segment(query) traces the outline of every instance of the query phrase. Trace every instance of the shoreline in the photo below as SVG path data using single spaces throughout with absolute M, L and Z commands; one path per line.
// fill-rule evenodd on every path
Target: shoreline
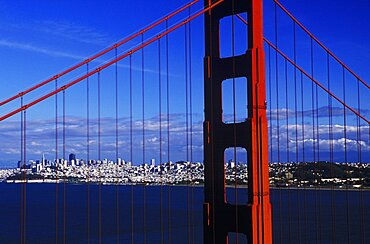
M 9 184 L 58 184 L 83 185 L 95 185 L 118 186 L 144 186 L 149 187 L 166 186 L 170 186 L 174 187 L 178 186 L 183 187 L 204 187 L 204 184 L 172 184 L 144 183 L 126 183 L 104 182 L 82 182 L 84 181 L 74 182 L 66 181 L 63 179 L 36 179 L 34 180 L 7 180 L 0 182 L 0 183 Z M 270 189 L 277 190 L 309 190 L 342 191 L 370 191 L 370 188 L 351 187 L 345 188 L 347 187 L 326 187 L 314 186 L 308 187 L 302 186 L 304 187 L 291 186 L 293 187 L 286 186 L 282 187 L 270 186 Z M 246 185 L 238 185 L 237 189 L 246 189 L 249 187 Z M 235 188 L 235 185 L 228 184 L 226 187 L 227 189 Z

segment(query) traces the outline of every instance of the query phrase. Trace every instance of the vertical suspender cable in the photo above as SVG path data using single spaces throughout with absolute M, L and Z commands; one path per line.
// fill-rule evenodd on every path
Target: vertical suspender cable
M 166 36 L 166 81 L 167 99 L 166 103 L 167 107 L 167 158 L 168 164 L 169 170 L 171 166 L 170 163 L 170 89 L 169 68 L 169 42 L 168 33 Z M 170 206 L 171 200 L 171 188 L 169 184 L 168 189 L 168 207 L 167 205 L 168 211 L 168 243 L 170 244 L 171 242 L 171 204 Z M 168 20 L 166 20 L 166 32 L 168 29 Z
M 316 107 L 316 111 L 315 115 L 316 119 L 316 138 L 317 142 L 316 146 L 317 156 L 317 162 L 320 162 L 320 132 L 319 127 L 320 129 L 319 120 L 319 99 L 318 92 L 319 94 L 318 86 L 316 83 L 315 87 Z M 318 199 L 317 197 L 318 205 L 317 203 L 318 209 L 318 216 L 321 216 L 321 191 L 320 191 L 316 194 L 318 194 Z M 318 224 L 318 242 L 321 243 L 322 220 L 321 222 L 319 219 Z
M 66 163 L 66 97 L 65 90 L 63 90 L 63 164 L 62 166 L 64 174 L 63 187 L 63 243 L 65 244 L 66 242 L 66 179 L 67 181 L 66 175 L 66 171 L 65 167 Z
M 279 53 L 275 52 L 275 72 L 276 78 L 275 76 L 276 82 L 276 120 L 277 134 L 276 132 L 277 138 L 277 158 L 279 170 L 278 169 L 279 174 L 279 178 L 281 174 L 281 169 L 280 146 L 280 133 L 279 102 L 279 75 L 278 54 Z M 283 236 L 282 219 L 282 193 L 280 188 L 279 190 L 279 221 L 280 243 L 283 243 L 283 239 L 282 234 Z M 278 48 L 278 23 L 277 8 L 277 4 L 275 3 L 274 13 L 275 21 L 275 34 L 276 48 Z
M 312 132 L 312 136 L 313 140 L 312 144 L 313 150 L 313 162 L 316 163 L 316 152 L 315 133 L 315 119 L 314 112 L 315 114 L 314 107 L 314 84 L 315 83 L 311 82 L 311 100 L 312 118 L 312 128 L 313 126 Z M 310 58 L 311 72 L 311 76 L 314 77 L 314 55 L 313 44 L 313 40 L 311 37 L 310 42 Z M 316 222 L 315 224 L 317 224 Z M 316 209 L 316 206 L 315 207 Z M 316 211 L 315 212 L 316 214 Z
M 101 194 L 102 188 L 101 171 L 104 166 L 101 155 L 101 74 L 99 71 L 97 75 L 98 77 L 98 122 L 98 162 L 99 176 L 98 197 L 98 231 L 99 243 L 102 243 L 102 198 Z
M 191 22 L 189 22 L 188 26 L 189 30 L 189 34 L 188 35 L 189 39 L 188 43 L 189 47 L 189 116 L 190 132 L 189 130 L 190 136 L 190 162 L 192 165 L 193 161 L 193 132 L 192 128 L 193 124 L 192 103 L 192 37 L 191 26 Z M 192 236 L 192 243 L 194 244 L 195 242 L 195 232 L 194 211 L 194 188 L 192 178 L 192 172 L 190 171 L 191 193 L 191 214 Z M 189 19 L 191 15 L 191 7 L 189 7 L 188 11 Z
M 302 162 L 305 166 L 306 165 L 308 164 L 305 162 L 305 135 L 304 112 L 304 101 L 303 74 L 304 73 L 300 72 L 301 98 L 301 113 L 302 131 L 301 129 L 302 137 Z M 304 227 L 306 235 L 307 233 L 307 229 L 308 225 L 307 220 L 307 209 L 306 202 L 307 204 L 306 197 L 306 186 L 304 182 L 304 197 L 303 208 L 305 221 L 304 222 Z M 304 173 L 305 179 L 306 180 L 307 178 L 307 174 L 306 172 Z M 304 238 L 305 242 L 307 242 L 307 238 Z
M 290 141 L 289 134 L 289 105 L 288 100 L 289 102 L 288 87 L 288 69 L 287 60 L 285 60 L 285 89 L 286 87 L 285 94 L 286 98 L 285 103 L 286 108 L 285 109 L 286 127 L 286 131 L 287 135 L 286 140 L 286 145 L 287 157 L 286 162 L 290 162 L 290 152 L 289 139 Z
M 317 167 L 316 152 L 316 135 L 315 128 L 316 130 L 315 123 L 316 120 L 315 115 L 316 111 L 315 110 L 315 85 L 312 81 L 311 84 L 311 108 L 312 112 L 311 117 L 312 115 L 312 135 L 313 141 L 312 139 L 313 155 L 313 162 L 315 166 L 314 168 L 314 172 L 315 172 Z M 320 242 L 319 241 L 318 234 L 319 231 L 318 226 L 318 221 L 317 202 L 317 197 L 318 193 L 317 188 L 317 184 L 315 184 L 314 198 L 315 228 L 316 243 Z M 314 77 L 314 53 L 313 44 L 313 40 L 311 37 L 310 42 L 310 54 L 311 72 L 311 76 Z
M 20 166 L 19 164 L 21 179 L 23 178 L 23 170 L 25 162 L 23 157 L 24 153 L 24 149 L 23 138 L 24 140 L 23 131 L 24 133 L 23 126 L 24 126 L 23 119 L 24 119 L 23 114 L 23 110 L 20 114 L 20 124 L 21 136 L 20 140 L 21 144 L 20 147 L 21 155 Z M 24 226 L 23 217 L 23 188 L 21 183 L 20 185 L 20 243 L 22 244 L 24 243 L 23 234 L 23 224 Z M 23 97 L 22 95 L 20 99 L 21 107 L 23 107 Z
M 298 111 L 297 84 L 297 68 L 294 67 L 294 92 L 295 112 L 295 163 L 298 164 L 299 159 L 299 155 L 298 134 Z M 300 191 L 301 190 L 297 189 L 297 204 L 298 212 L 297 216 L 298 228 L 298 240 L 300 244 L 301 242 L 301 236 L 300 205 L 300 194 L 299 196 Z M 297 47 L 296 40 L 296 24 L 293 20 L 293 42 L 294 62 L 296 65 L 297 61 L 297 53 L 296 49 Z
M 272 123 L 272 73 L 271 68 L 272 70 L 271 59 L 271 46 L 268 46 L 268 71 L 269 69 L 268 73 L 269 95 L 269 135 L 270 143 L 269 141 L 270 153 L 270 158 L 269 156 L 270 163 L 273 162 L 273 147 L 272 132 L 273 134 Z
M 27 110 L 24 110 L 23 117 L 24 115 L 23 123 L 24 121 L 23 130 L 24 130 L 23 135 L 24 139 L 23 140 L 23 148 L 24 170 L 23 197 L 23 240 L 25 244 L 27 235 L 26 229 L 27 219 L 26 220 L 27 212 L 27 198 L 26 200 L 27 194 L 26 190 L 27 188 L 27 178 L 26 171 L 27 153 L 27 149 L 26 145 L 27 140 L 27 136 L 26 134 L 27 130 L 26 125 L 27 127 L 27 119 L 26 121 Z
M 86 101 L 87 107 L 86 105 L 86 110 L 87 118 L 86 116 L 87 132 L 86 142 L 87 152 L 86 162 L 87 172 L 87 242 L 90 243 L 90 150 L 89 146 L 90 138 L 90 118 L 89 112 L 90 110 L 89 105 L 90 107 L 89 100 L 89 77 L 87 77 L 86 80 L 86 95 L 87 99 Z M 89 63 L 87 63 L 86 66 L 86 73 L 89 73 Z
M 130 55 L 129 58 L 129 95 L 130 99 L 129 103 L 130 109 L 130 163 L 133 164 L 133 108 L 132 89 L 132 55 Z M 134 186 L 132 181 L 131 183 L 131 244 L 135 244 L 134 233 Z
M 161 43 L 159 38 L 158 43 L 158 84 L 159 86 L 158 90 L 158 94 L 159 118 L 159 158 L 160 172 L 159 170 L 160 178 L 160 239 L 161 244 L 165 243 L 164 242 L 164 238 L 163 217 L 163 189 L 162 168 L 162 86 L 161 59 Z
M 187 211 L 188 239 L 188 243 L 190 244 L 192 241 L 191 215 L 192 217 L 191 210 L 191 185 L 190 187 L 191 182 L 190 178 L 191 172 L 190 173 L 191 168 L 190 151 L 191 153 L 190 144 L 190 130 L 191 126 L 190 123 L 189 104 L 190 90 L 189 86 L 191 73 L 190 67 L 191 59 L 190 51 L 191 53 L 190 46 L 190 22 L 185 25 L 185 73 L 186 77 L 185 80 L 186 92 L 186 97 L 185 101 L 186 105 L 186 147 L 186 154 L 187 154 L 186 158 L 187 180 Z M 190 19 L 190 7 L 188 10 L 188 16 Z
M 118 104 L 118 62 L 116 62 L 115 65 L 115 117 L 116 115 L 115 122 L 115 148 L 116 176 L 116 242 L 119 243 L 120 241 L 120 231 L 119 210 L 119 181 L 118 183 L 119 177 L 119 167 L 118 163 L 119 151 L 119 144 L 118 139 L 119 141 L 118 124 L 118 109 L 119 111 Z M 117 48 L 115 48 L 115 57 L 117 60 Z
M 316 83 L 315 87 L 316 105 L 316 138 L 317 142 L 316 146 L 317 156 L 317 162 L 320 162 L 320 136 L 319 113 L 319 97 L 318 93 L 319 93 L 318 85 Z M 321 242 L 321 233 L 322 227 L 321 229 L 322 223 L 322 221 L 318 221 L 318 240 L 320 244 Z M 321 216 L 321 190 L 318 195 L 318 215 Z
M 58 159 L 58 96 L 56 92 L 55 97 L 55 155 L 56 175 L 55 194 L 55 240 L 56 244 L 58 243 L 58 172 L 59 168 Z M 59 80 L 55 79 L 55 90 L 59 89 L 58 88 L 58 81 Z
M 329 120 L 329 133 L 328 137 L 329 141 L 329 154 L 330 172 L 331 178 L 335 177 L 334 176 L 333 173 L 334 164 L 333 153 L 333 145 L 332 118 L 332 98 L 330 94 L 328 94 L 328 100 Z M 331 187 L 331 203 L 332 223 L 332 243 L 336 243 L 335 222 L 335 208 L 334 199 L 335 195 L 334 194 L 334 182 Z M 328 82 L 328 90 L 330 93 L 331 89 L 331 85 L 330 78 L 331 80 L 330 71 L 330 57 L 328 52 L 327 54 L 327 64 L 328 78 L 327 76 Z
M 344 161 L 346 165 L 346 171 L 349 172 L 349 167 L 347 149 L 347 121 L 346 108 L 347 107 L 343 106 L 343 119 L 344 139 Z M 347 172 L 346 177 L 346 215 L 347 239 L 347 243 L 350 243 L 350 227 L 349 220 L 350 216 L 349 211 L 349 187 L 348 189 L 349 183 L 349 175 Z M 345 69 L 342 65 L 342 67 L 343 95 L 343 100 L 346 105 L 346 86 L 345 73 Z
M 145 151 L 145 78 L 144 73 L 145 75 L 144 67 L 145 69 L 144 60 L 144 46 L 142 49 L 142 68 L 141 66 L 142 80 L 142 144 L 143 146 L 142 151 L 142 155 L 144 171 L 144 175 L 143 198 L 143 216 L 144 236 L 144 244 L 148 243 L 147 242 L 147 238 L 146 215 L 146 172 Z M 142 45 L 144 42 L 144 34 L 141 35 L 142 39 Z
M 364 220 L 364 198 L 363 189 L 361 186 L 360 191 L 360 199 L 359 204 L 361 223 L 361 228 L 360 226 L 361 232 L 361 237 L 362 243 L 365 243 L 365 232 L 364 227 L 365 229 Z M 357 142 L 358 158 L 358 162 L 362 164 L 362 147 L 361 142 L 362 144 L 361 137 L 361 124 L 360 119 L 357 115 Z M 358 109 L 359 113 L 361 113 L 360 94 L 360 81 L 361 80 L 357 79 L 357 101 Z
M 285 90 L 285 98 L 286 96 L 285 104 L 285 108 L 286 130 L 286 148 L 287 156 L 286 161 L 289 165 L 290 163 L 290 155 L 289 136 L 289 106 L 288 99 L 289 101 L 288 90 L 288 67 L 287 60 L 285 60 Z M 287 214 L 288 216 L 288 239 L 290 243 L 291 241 L 291 213 L 289 210 Z M 291 199 L 289 186 L 288 184 L 287 197 L 287 205 L 288 211 L 290 208 L 290 203 Z
M 271 164 L 273 161 L 273 142 L 272 135 L 273 131 L 272 126 L 273 128 L 272 117 L 272 73 L 271 68 L 272 70 L 271 59 L 271 47 L 269 44 L 268 49 L 268 79 L 269 93 L 268 98 L 269 96 L 269 145 L 270 155 L 269 160 Z
M 370 123 L 368 123 L 368 138 L 367 145 L 370 146 Z M 362 238 L 362 241 L 364 244 L 365 240 L 365 233 L 363 230 Z M 362 227 L 363 229 L 365 228 L 364 223 L 364 218 L 362 218 Z M 362 202 L 362 211 L 364 211 L 364 202 Z M 365 126 L 364 129 L 366 128 Z
M 184 45 L 185 67 L 185 124 L 186 146 L 186 169 L 188 175 L 188 173 L 189 167 L 188 169 L 189 155 L 189 148 L 188 119 L 188 24 L 187 22 L 184 26 Z M 187 243 L 190 244 L 190 200 L 189 202 L 190 196 L 189 187 L 189 183 L 188 179 L 186 180 L 187 196 Z

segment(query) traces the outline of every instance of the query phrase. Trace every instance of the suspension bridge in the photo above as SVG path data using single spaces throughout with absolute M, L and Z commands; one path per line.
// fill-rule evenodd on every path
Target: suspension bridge
M 262 0 L 194 0 L 103 50 L 31 87 L 20 87 L 18 92 L 0 100 L 0 130 L 4 136 L 0 140 L 4 151 L 16 158 L 19 167 L 7 181 L 12 182 L 17 199 L 12 228 L 18 237 L 0 236 L 6 242 L 35 243 L 47 225 L 47 243 L 310 243 L 368 243 L 370 239 L 368 224 L 369 185 L 370 139 L 369 85 L 328 48 L 278 0 L 265 0 L 265 11 Z M 34 211 L 41 205 L 48 205 L 48 218 L 43 219 Z M 52 182 L 44 188 L 47 198 L 43 197 L 32 182 Z M 35 196 L 45 201 L 38 204 Z

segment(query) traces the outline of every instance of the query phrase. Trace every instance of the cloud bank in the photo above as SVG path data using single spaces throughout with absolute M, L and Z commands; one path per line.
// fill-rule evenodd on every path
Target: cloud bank
M 116 119 L 108 117 L 100 119 L 100 145 L 99 143 L 98 118 L 90 118 L 88 133 L 86 118 L 78 117 L 67 117 L 63 127 L 62 118 L 58 118 L 57 131 L 54 119 L 39 121 L 28 121 L 27 126 L 26 138 L 27 144 L 27 159 L 38 159 L 44 152 L 51 160 L 57 156 L 62 158 L 64 154 L 74 153 L 81 158 L 86 158 L 89 151 L 89 158 L 96 158 L 100 147 L 102 157 L 114 159 L 117 155 L 127 160 L 132 160 L 136 163 L 141 163 L 144 155 L 146 163 L 155 158 L 158 162 L 161 156 L 163 161 L 172 160 L 186 160 L 203 161 L 203 125 L 201 116 L 195 116 L 192 126 L 186 127 L 186 114 L 172 114 L 168 125 L 166 115 L 162 115 L 160 128 L 159 116 L 145 119 L 143 131 L 143 121 L 139 119 L 131 120 L 127 117 L 120 117 L 116 128 Z M 328 160 L 331 151 L 342 160 L 346 151 L 352 162 L 357 160 L 358 150 L 361 150 L 364 160 L 369 160 L 366 155 L 370 155 L 370 145 L 369 140 L 370 130 L 368 125 L 349 125 L 345 126 L 338 124 L 331 125 L 323 124 L 318 125 L 304 124 L 281 123 L 278 127 L 276 123 L 272 123 L 268 129 L 270 134 L 269 141 L 269 148 L 273 156 L 272 161 L 276 161 L 276 156 L 278 152 L 283 155 L 289 153 L 294 160 L 296 151 L 301 159 L 304 147 L 305 159 L 313 159 L 313 155 L 319 154 L 318 149 L 322 156 L 321 160 Z M 0 153 L 4 158 L 15 159 L 20 158 L 21 138 L 20 121 L 9 121 L 0 125 L 0 140 L 1 146 Z M 66 145 L 63 144 L 64 134 Z M 286 160 L 285 156 L 280 160 Z M 55 140 L 57 134 L 58 141 Z

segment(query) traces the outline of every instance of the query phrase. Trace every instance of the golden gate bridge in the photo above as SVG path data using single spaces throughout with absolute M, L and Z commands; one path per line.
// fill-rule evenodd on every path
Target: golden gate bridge
M 274 20 L 271 37 L 264 34 L 262 0 L 204 0 L 204 4 L 194 0 L 117 43 L 52 77 L 1 101 L 1 126 L 11 123 L 18 123 L 19 160 L 23 166 L 32 157 L 33 143 L 42 124 L 36 122 L 39 114 L 49 117 L 49 138 L 43 141 L 55 155 L 56 179 L 66 179 L 63 162 L 71 148 L 79 146 L 75 151 L 83 151 L 85 163 L 106 157 L 107 143 L 112 147 L 111 154 L 116 160 L 116 172 L 120 172 L 119 158 L 125 157 L 131 162 L 146 163 L 150 157 L 156 157 L 161 167 L 172 160 L 171 156 L 181 149 L 186 162 L 194 162 L 196 146 L 200 146 L 203 154 L 204 178 L 203 225 L 194 224 L 194 186 L 190 181 L 186 183 L 186 225 L 183 229 L 185 243 L 306 243 L 312 235 L 317 243 L 326 243 L 321 235 L 329 235 L 330 243 L 365 243 L 370 239 L 364 221 L 367 217 L 363 197 L 364 188 L 360 186 L 358 203 L 359 219 L 355 230 L 348 224 L 351 214 L 348 208 L 352 189 L 348 189 L 350 163 L 368 163 L 370 147 L 370 124 L 367 101 L 370 86 L 345 64 L 278 1 L 272 0 Z M 279 188 L 275 194 L 280 199 L 277 205 L 270 206 L 269 162 L 280 164 L 293 162 L 312 163 L 315 167 L 321 162 L 328 163 L 331 174 L 335 174 L 334 162 L 341 162 L 347 166 L 345 209 L 335 209 L 334 199 L 337 189 L 332 185 L 326 190 L 331 197 L 328 210 L 321 207 L 318 194 L 314 192 L 315 204 L 307 206 L 306 193 L 310 190 L 304 186 L 295 203 L 303 208 L 312 210 L 314 231 L 308 234 L 307 216 L 289 216 L 289 222 L 283 222 L 282 210 L 291 204 L 291 196 Z M 171 197 L 177 189 L 159 182 L 159 216 L 154 217 L 148 210 L 150 203 L 148 188 L 144 179 L 142 193 L 142 235 L 139 239 L 134 230 L 136 219 L 132 200 L 131 210 L 121 209 L 120 183 L 117 179 L 115 211 L 116 238 L 111 242 L 124 243 L 173 243 L 171 232 L 177 221 L 171 218 Z M 68 242 L 66 221 L 74 221 L 66 218 L 66 181 L 55 185 L 55 222 L 55 238 L 49 242 Z M 98 235 L 97 242 L 105 244 L 102 223 L 104 216 L 103 200 L 104 188 L 101 180 L 98 186 L 98 233 L 93 233 L 90 201 L 92 180 L 87 179 L 86 243 L 95 242 L 91 236 Z M 227 195 L 225 162 L 229 156 L 235 164 L 241 156 L 245 158 L 248 182 L 246 191 L 238 182 L 238 167 L 234 167 L 233 201 Z M 28 240 L 27 201 L 27 173 L 20 166 L 20 172 L 24 180 L 20 186 L 19 239 L 22 244 Z M 129 240 L 122 240 L 121 233 L 121 214 L 132 220 L 132 231 Z M 331 226 L 325 234 L 320 231 L 320 215 L 330 212 Z M 155 241 L 150 239 L 150 227 L 146 224 L 152 217 L 160 227 L 159 236 Z M 346 226 L 338 232 L 337 214 L 346 211 Z M 85 129 L 76 139 L 70 129 L 81 122 Z M 194 108 L 204 105 L 204 116 L 198 124 Z M 301 233 L 291 233 L 294 223 L 307 229 Z M 202 237 L 195 238 L 195 228 L 202 228 Z M 204 39 L 194 34 L 201 25 Z M 174 120 L 180 116 L 183 121 L 177 126 Z M 195 145 L 200 136 L 203 145 Z M 191 167 L 185 169 L 185 174 L 191 174 Z M 136 188 L 132 185 L 131 191 L 132 197 Z M 202 90 L 195 83 L 203 83 Z M 82 110 L 84 118 L 78 119 Z M 203 39 L 203 45 L 199 45 L 199 39 Z

